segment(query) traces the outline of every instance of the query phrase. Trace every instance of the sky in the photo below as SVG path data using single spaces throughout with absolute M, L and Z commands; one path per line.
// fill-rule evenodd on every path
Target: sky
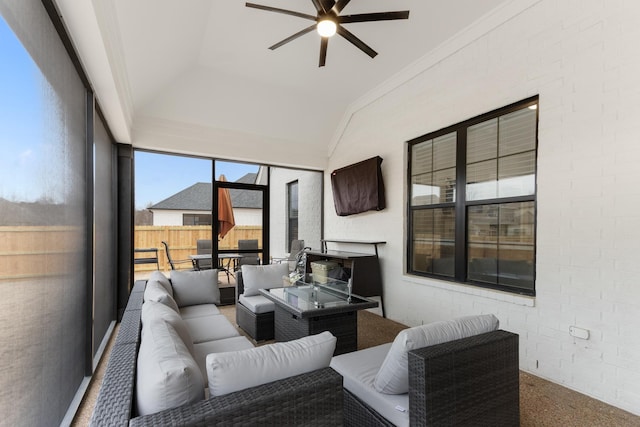
M 14 202 L 30 202 L 46 200 L 50 202 L 63 203 L 69 189 L 77 185 L 77 179 L 81 179 L 70 174 L 64 166 L 72 157 L 65 151 L 64 130 L 56 129 L 57 122 L 51 120 L 59 103 L 57 95 L 5 20 L 0 15 L 0 149 L 3 154 L 0 158 L 0 197 Z M 165 199 L 197 182 L 212 182 L 212 160 L 197 158 L 136 151 L 134 156 L 135 162 L 135 209 L 141 209 Z M 227 181 L 234 181 L 249 173 L 258 171 L 258 165 L 216 161 L 216 178 L 224 174 Z

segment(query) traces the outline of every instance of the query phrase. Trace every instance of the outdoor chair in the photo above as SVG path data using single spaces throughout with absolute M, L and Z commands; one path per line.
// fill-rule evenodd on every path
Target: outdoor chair
M 255 253 L 241 253 L 241 258 L 239 258 L 238 266 L 239 268 L 243 265 L 257 265 L 261 264 L 260 259 L 257 252 Z M 247 240 L 238 240 L 238 250 L 245 250 L 258 249 L 258 239 L 249 239 Z
M 289 263 L 289 270 L 293 270 L 295 266 L 296 256 L 300 251 L 304 249 L 304 240 L 295 239 L 297 240 L 292 240 L 289 254 L 287 257 L 277 258 L 272 258 L 272 263 Z
M 212 241 L 208 239 L 197 239 L 197 254 L 200 255 L 212 254 Z M 200 270 L 210 269 L 214 268 L 213 267 L 213 262 L 211 258 L 207 260 L 200 260 L 199 265 Z
M 189 269 L 195 269 L 193 261 L 189 259 L 181 260 L 173 260 L 170 254 L 169 246 L 166 241 L 162 241 L 163 246 L 164 244 L 166 256 L 171 268 L 171 270 L 176 270 L 175 265 L 178 264 L 190 263 L 191 264 L 191 268 Z

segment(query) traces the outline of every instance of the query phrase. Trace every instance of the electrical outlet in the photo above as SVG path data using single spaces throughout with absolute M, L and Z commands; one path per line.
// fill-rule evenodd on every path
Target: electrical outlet
M 589 338 L 589 330 L 581 328 L 574 326 L 570 326 L 569 329 L 570 335 L 574 337 L 586 340 L 590 339 Z

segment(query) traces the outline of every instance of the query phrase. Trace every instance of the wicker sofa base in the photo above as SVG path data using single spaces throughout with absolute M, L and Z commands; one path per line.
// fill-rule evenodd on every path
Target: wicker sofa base
M 274 339 L 274 312 L 272 312 L 257 314 L 252 312 L 239 302 L 236 302 L 236 324 L 247 333 L 250 337 L 256 341 L 270 340 Z

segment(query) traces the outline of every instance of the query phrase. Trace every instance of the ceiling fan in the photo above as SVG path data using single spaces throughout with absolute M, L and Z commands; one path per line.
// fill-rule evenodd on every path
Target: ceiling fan
M 321 36 L 319 67 L 325 66 L 329 38 L 337 33 L 373 59 L 378 53 L 353 34 L 344 28 L 343 24 L 363 22 L 389 20 L 408 19 L 409 11 L 403 11 L 368 13 L 349 15 L 340 15 L 340 13 L 351 0 L 311 0 L 317 11 L 316 16 L 289 10 L 262 5 L 247 2 L 246 7 L 295 16 L 314 21 L 314 24 L 269 47 L 269 49 L 274 50 L 315 29 Z

